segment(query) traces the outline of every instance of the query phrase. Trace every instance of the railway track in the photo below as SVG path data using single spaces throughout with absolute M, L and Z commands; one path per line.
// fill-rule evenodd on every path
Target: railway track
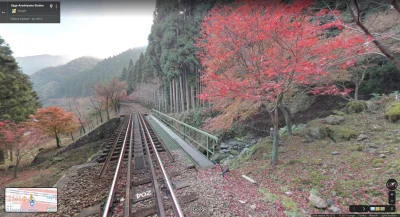
M 171 178 L 180 174 L 178 171 L 169 171 L 167 165 L 172 165 L 174 160 L 172 155 L 158 136 L 147 122 L 143 115 L 135 112 L 130 115 L 124 116 L 122 123 L 110 139 L 102 155 L 98 160 L 99 163 L 104 163 L 99 174 L 99 178 L 110 175 L 114 176 L 113 177 L 108 195 L 105 203 L 102 207 L 102 217 L 113 216 L 135 217 L 154 216 L 184 216 L 182 209 L 180 204 L 186 204 L 197 199 L 196 195 L 183 196 L 175 194 L 175 190 L 183 187 L 187 187 L 188 183 L 178 181 L 172 182 Z

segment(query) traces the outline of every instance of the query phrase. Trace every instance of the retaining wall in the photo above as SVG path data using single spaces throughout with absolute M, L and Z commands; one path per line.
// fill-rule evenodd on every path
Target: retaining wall
M 105 122 L 99 126 L 81 137 L 71 144 L 67 146 L 62 148 L 59 150 L 52 156 L 41 157 L 40 153 L 39 152 L 33 161 L 32 164 L 38 164 L 45 161 L 46 160 L 50 157 L 54 157 L 59 155 L 67 151 L 78 148 L 86 144 L 94 142 L 108 138 L 114 133 L 114 131 L 118 129 L 119 124 L 120 124 L 122 119 L 118 117 Z

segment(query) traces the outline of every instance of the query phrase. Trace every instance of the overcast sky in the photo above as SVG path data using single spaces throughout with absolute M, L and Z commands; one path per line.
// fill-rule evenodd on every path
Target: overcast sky
M 147 38 L 149 34 L 153 20 L 153 12 L 155 8 L 155 0 L 141 1 L 129 1 L 115 0 L 111 1 L 87 0 L 61 0 L 61 24 L 0 24 L 0 35 L 10 46 L 14 53 L 15 57 L 38 55 L 42 54 L 59 55 L 66 55 L 76 58 L 82 56 L 91 56 L 103 58 L 118 54 L 130 48 L 147 45 Z

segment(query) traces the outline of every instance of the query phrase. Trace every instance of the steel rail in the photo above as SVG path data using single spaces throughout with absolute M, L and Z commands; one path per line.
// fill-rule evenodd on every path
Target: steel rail
M 139 126 L 141 130 L 145 144 L 146 152 L 147 152 L 148 160 L 149 164 L 153 179 L 152 179 L 155 192 L 155 195 L 156 203 L 158 206 L 158 216 L 163 217 L 165 217 L 165 211 L 161 195 L 160 190 L 158 183 L 157 176 L 155 172 L 154 166 L 151 157 L 149 146 L 147 141 L 146 136 L 144 129 L 143 123 L 141 122 L 140 115 L 141 114 L 137 113 L 137 117 L 139 122 Z
M 182 211 L 177 198 L 173 189 L 172 184 L 168 177 L 167 173 L 162 162 L 156 147 L 153 140 L 152 139 L 149 131 L 147 127 L 143 117 L 140 115 L 139 115 L 141 120 L 143 123 L 144 129 L 145 129 L 150 140 L 151 146 L 152 144 L 153 152 L 155 153 L 157 160 L 158 163 L 162 171 L 165 182 L 166 181 L 168 189 L 169 190 L 173 201 L 175 214 L 180 217 L 182 217 L 184 216 L 183 211 Z
M 126 119 L 124 117 L 124 120 L 119 130 L 117 137 L 116 137 L 112 147 L 111 148 L 109 153 L 106 159 L 106 161 L 103 165 L 99 175 L 99 176 L 101 179 L 104 174 L 109 165 L 110 162 L 114 151 L 117 145 L 119 139 L 122 134 L 124 127 L 126 123 Z M 129 126 L 128 124 L 128 128 L 129 130 Z
M 126 131 L 124 140 L 121 151 L 116 169 L 110 189 L 107 199 L 106 206 L 105 204 L 104 211 L 102 217 L 107 217 L 109 214 L 109 210 L 111 206 L 113 199 L 114 194 L 116 189 L 116 183 L 118 179 L 119 174 L 121 165 L 123 162 L 125 149 L 127 137 L 128 137 L 129 129 L 129 125 L 131 124 L 132 116 L 133 115 L 130 115 L 128 125 L 128 127 Z
M 125 217 L 129 217 L 131 212 L 131 202 L 130 197 L 131 179 L 131 174 L 132 156 L 132 152 L 134 128 L 134 120 L 132 117 L 131 126 L 131 131 L 129 149 L 129 153 L 127 165 L 127 169 L 126 188 L 125 202 L 124 209 L 124 215 Z

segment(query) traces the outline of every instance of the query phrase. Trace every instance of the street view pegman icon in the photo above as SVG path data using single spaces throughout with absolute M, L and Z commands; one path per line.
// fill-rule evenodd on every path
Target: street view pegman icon
M 386 187 L 390 190 L 395 190 L 397 188 L 398 184 L 396 180 L 394 179 L 389 179 L 386 184 Z

